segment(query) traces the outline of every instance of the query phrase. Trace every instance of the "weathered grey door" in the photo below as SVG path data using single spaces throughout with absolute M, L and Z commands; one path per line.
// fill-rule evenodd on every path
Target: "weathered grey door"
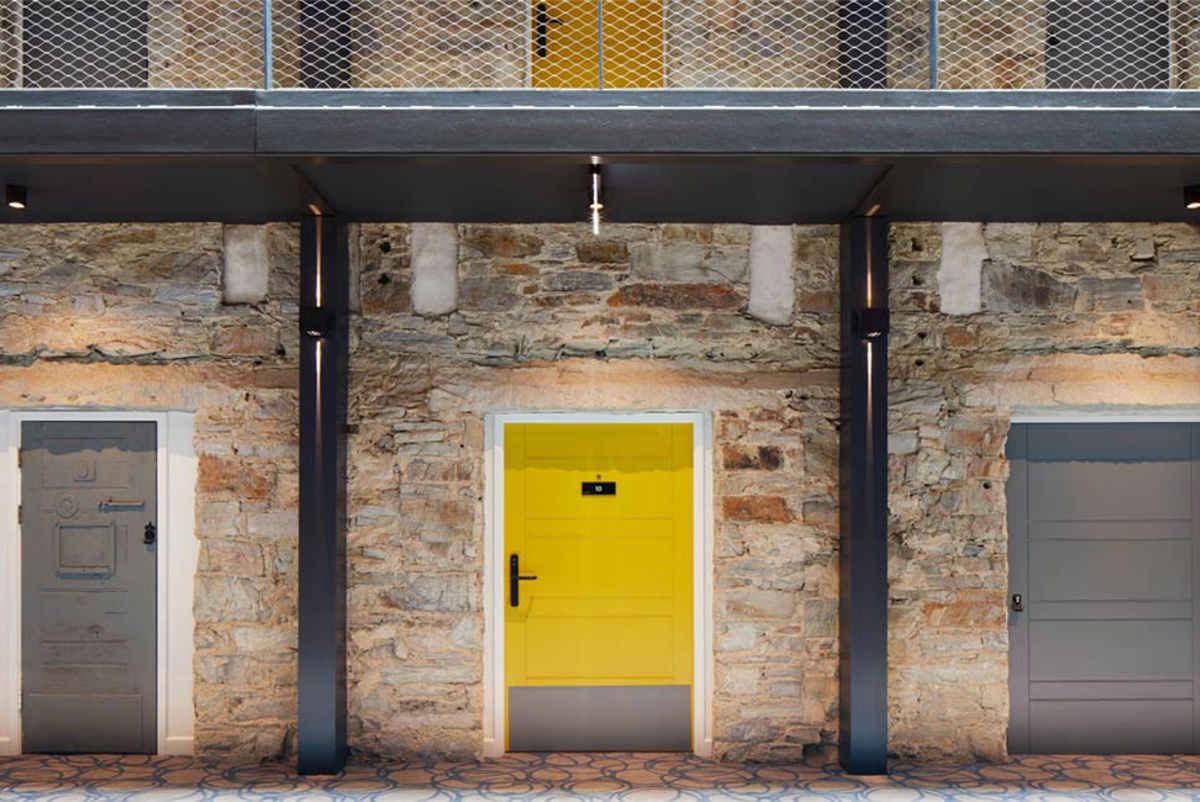
M 25 422 L 22 431 L 22 733 L 25 752 L 156 752 L 156 490 L 155 427 L 152 422 Z
M 1200 664 L 1197 632 L 1198 548 L 1200 537 L 1200 425 L 1184 423 L 1125 423 L 1117 424 L 1030 424 L 1013 426 L 1007 451 L 1011 466 L 1008 493 L 1010 548 L 1010 594 L 1021 595 L 1021 612 L 1010 602 L 1010 751 L 1017 753 L 1186 753 L 1198 750 L 1197 668 Z

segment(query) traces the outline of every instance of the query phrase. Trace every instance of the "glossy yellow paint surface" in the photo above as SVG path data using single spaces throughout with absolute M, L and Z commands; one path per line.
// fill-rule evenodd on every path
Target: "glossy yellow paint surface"
M 534 0 L 532 14 L 533 24 L 531 61 L 533 86 L 541 88 L 597 88 L 603 82 L 604 88 L 654 88 L 663 86 L 663 45 L 664 29 L 662 0 L 604 0 L 602 10 L 597 0 Z M 539 53 L 538 22 L 539 10 L 550 20 L 545 26 L 545 54 Z M 602 46 L 604 55 L 602 66 L 600 56 Z
M 692 429 L 691 424 L 506 424 L 504 436 L 504 523 L 506 555 L 519 554 L 521 573 L 536 575 L 538 580 L 521 583 L 519 607 L 505 606 L 505 686 L 692 685 L 693 648 L 693 492 Z M 616 482 L 614 496 L 583 496 L 583 482 Z M 508 566 L 505 562 L 505 589 L 508 602 Z

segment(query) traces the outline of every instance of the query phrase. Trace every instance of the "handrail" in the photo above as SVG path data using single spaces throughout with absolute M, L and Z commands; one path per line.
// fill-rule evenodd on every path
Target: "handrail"
M 263 0 L 263 89 L 272 90 L 274 79 L 273 73 L 274 67 L 273 58 L 274 54 L 272 0 Z

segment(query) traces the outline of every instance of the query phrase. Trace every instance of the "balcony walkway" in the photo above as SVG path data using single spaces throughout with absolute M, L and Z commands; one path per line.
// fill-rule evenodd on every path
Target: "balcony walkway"
M 386 799 L 391 800 L 545 799 L 638 800 L 787 800 L 796 799 L 919 802 L 926 800 L 1108 800 L 1133 802 L 1200 799 L 1200 756 L 1160 757 L 1028 756 L 1002 763 L 930 767 L 896 762 L 889 778 L 858 778 L 845 775 L 834 765 L 727 765 L 676 754 L 551 754 L 547 755 L 511 755 L 501 759 L 464 763 L 422 763 L 352 764 L 343 774 L 332 778 L 297 777 L 290 766 L 277 763 L 222 763 L 182 757 L 40 756 L 0 758 L 0 799 L 123 799 L 190 800 L 224 798 Z

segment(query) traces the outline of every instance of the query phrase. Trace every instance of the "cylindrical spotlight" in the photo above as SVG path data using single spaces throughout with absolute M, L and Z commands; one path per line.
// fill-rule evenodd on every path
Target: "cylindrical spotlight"
M 589 169 L 589 212 L 593 235 L 598 235 L 600 231 L 601 214 L 604 207 L 602 176 L 602 166 L 594 160 Z

